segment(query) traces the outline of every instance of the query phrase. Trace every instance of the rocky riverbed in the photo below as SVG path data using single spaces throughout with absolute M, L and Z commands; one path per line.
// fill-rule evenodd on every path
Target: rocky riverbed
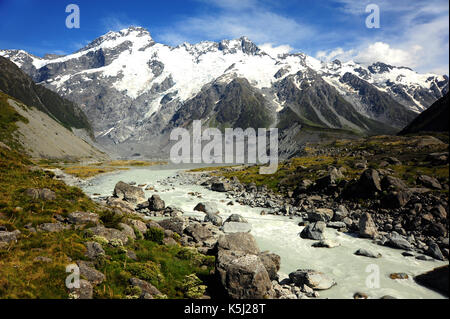
M 432 256 L 431 251 L 440 252 L 445 260 L 446 249 L 445 242 L 434 237 L 408 237 L 398 228 L 388 231 L 380 227 L 379 219 L 346 201 L 335 201 L 333 196 L 301 194 L 286 197 L 252 185 L 242 185 L 236 180 L 227 181 L 204 173 L 191 173 L 160 169 L 147 170 L 138 169 L 98 177 L 82 188 L 89 194 L 95 197 L 98 201 L 116 205 L 147 218 L 161 220 L 160 225 L 167 230 L 177 229 L 180 234 L 182 245 L 195 247 L 202 253 L 215 255 L 217 259 L 216 270 L 219 280 L 225 283 L 229 282 L 225 274 L 229 272 L 248 273 L 259 283 L 257 287 L 244 288 L 253 282 L 237 283 L 226 293 L 236 298 L 250 297 L 247 293 L 252 293 L 256 298 L 266 295 L 273 298 L 307 298 L 314 297 L 337 298 L 379 298 L 389 296 L 400 298 L 438 298 L 442 296 L 416 284 L 412 277 L 449 263 Z M 223 252 L 217 239 L 228 234 L 238 234 L 256 239 L 257 249 L 250 254 L 237 250 Z M 369 287 L 366 281 L 370 274 L 366 272 L 370 265 L 377 265 L 379 273 L 379 286 Z M 136 201 L 125 198 L 116 186 L 119 180 L 126 181 L 121 186 L 130 189 Z M 241 263 L 251 268 L 222 268 Z M 295 205 L 299 197 L 305 204 Z M 265 256 L 261 250 L 271 250 Z M 426 240 L 435 240 L 434 245 Z M 236 290 L 237 285 L 243 289 Z

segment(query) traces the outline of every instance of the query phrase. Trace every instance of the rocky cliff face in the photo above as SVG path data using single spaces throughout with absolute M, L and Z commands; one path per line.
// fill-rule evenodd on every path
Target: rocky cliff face
M 409 69 L 377 63 L 367 67 L 353 62 L 339 62 L 323 63 L 302 53 L 272 56 L 264 52 L 247 38 L 214 42 L 205 41 L 194 45 L 185 43 L 176 47 L 167 46 L 154 41 L 147 30 L 136 26 L 116 32 L 109 32 L 75 53 L 60 57 L 55 56 L 39 58 L 22 51 L 12 50 L 0 51 L 1 55 L 14 62 L 34 80 L 79 105 L 90 121 L 98 141 L 109 150 L 124 156 L 134 155 L 164 157 L 168 148 L 168 134 L 173 127 L 188 127 L 192 120 L 200 119 L 206 124 L 221 128 L 230 126 L 259 127 L 278 126 L 284 139 L 280 145 L 282 154 L 294 154 L 302 140 L 299 136 L 306 127 L 334 132 L 332 134 L 373 134 L 399 131 L 417 115 L 448 91 L 448 77 L 429 74 L 418 74 Z

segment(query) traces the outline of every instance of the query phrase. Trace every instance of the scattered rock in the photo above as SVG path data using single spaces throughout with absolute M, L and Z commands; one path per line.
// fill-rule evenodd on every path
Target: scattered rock
M 91 284 L 96 285 L 101 283 L 107 278 L 102 273 L 93 268 L 92 267 L 90 263 L 83 261 L 77 261 L 77 265 L 78 265 L 80 271 L 80 275 L 86 278 Z
M 371 217 L 372 216 L 368 213 L 363 213 L 359 220 L 359 233 L 360 237 L 367 238 L 374 238 L 378 235 L 377 228 Z
M 165 202 L 159 197 L 161 196 L 154 194 L 156 195 L 152 195 L 152 197 L 148 199 L 149 207 L 150 210 L 153 211 L 161 211 L 165 209 Z
M 323 234 L 326 227 L 325 223 L 321 221 L 319 221 L 308 225 L 304 228 L 300 234 L 300 237 L 306 239 L 318 240 L 322 240 L 326 238 L 324 236 Z
M 334 241 L 330 240 L 322 240 L 319 242 L 317 242 L 312 245 L 312 247 L 321 248 L 334 248 L 340 246 L 340 244 Z
M 375 253 L 364 249 L 358 249 L 355 253 L 355 255 L 363 256 L 373 258 L 380 258 L 383 256 L 379 253 Z
M 335 281 L 331 279 L 323 273 L 318 271 L 307 269 L 300 269 L 296 271 L 289 274 L 290 281 L 296 285 L 300 287 L 306 285 L 315 290 L 325 290 L 329 289 L 335 285 L 337 285 Z
M 86 242 L 85 245 L 87 249 L 86 254 L 86 256 L 90 259 L 94 260 L 100 257 L 105 256 L 105 252 L 101 245 L 99 243 L 91 241 L 92 242 Z
M 93 297 L 93 287 L 92 285 L 89 281 L 82 279 L 79 282 L 79 288 L 73 288 L 69 289 L 70 293 L 70 298 L 75 299 L 92 299 Z
M 212 191 L 221 192 L 226 192 L 230 191 L 231 188 L 229 184 L 228 183 L 220 182 L 216 182 L 218 183 L 214 183 L 211 185 L 211 189 Z
M 278 271 L 280 270 L 281 260 L 280 256 L 276 254 L 268 252 L 262 252 L 262 253 L 258 255 L 267 271 L 269 276 L 270 280 L 277 280 L 278 278 Z
M 87 212 L 73 212 L 68 215 L 68 220 L 70 223 L 77 224 L 86 224 L 90 223 L 97 224 L 99 223 L 99 218 L 98 214 Z
M 46 188 L 41 189 L 31 188 L 30 188 L 25 190 L 25 195 L 30 197 L 33 199 L 41 199 L 47 201 L 53 200 L 56 199 L 56 195 L 53 191 Z
M 248 223 L 248 221 L 240 215 L 238 214 L 232 214 L 226 219 L 225 223 L 231 222 L 242 223 Z
M 153 299 L 153 297 L 162 295 L 162 293 L 155 287 L 151 284 L 143 280 L 141 280 L 137 278 L 131 278 L 129 281 L 130 285 L 134 287 L 139 287 L 141 291 L 141 293 L 140 298 L 145 299 Z
M 368 299 L 368 295 L 364 293 L 358 292 L 356 292 L 353 296 L 354 299 Z
M 115 186 L 113 195 L 118 198 L 134 204 L 140 203 L 145 201 L 145 194 L 142 188 L 130 185 L 121 181 L 115 185 Z

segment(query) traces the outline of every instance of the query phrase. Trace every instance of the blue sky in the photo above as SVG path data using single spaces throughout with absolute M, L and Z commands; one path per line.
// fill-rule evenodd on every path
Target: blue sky
M 156 41 L 174 46 L 185 41 L 193 43 L 205 40 L 218 40 L 236 38 L 244 35 L 268 50 L 273 49 L 280 51 L 303 52 L 323 60 L 338 58 L 345 61 L 351 59 L 365 63 L 379 61 L 411 67 L 421 72 L 448 73 L 449 47 L 449 5 L 447 0 L 399 0 L 395 1 L 383 0 L 282 0 L 166 0 L 128 1 L 84 0 L 0 0 L 0 49 L 23 49 L 40 56 L 46 53 L 68 54 L 79 49 L 99 36 L 111 30 L 117 31 L 130 25 L 142 26 L 148 29 Z M 81 12 L 81 29 L 69 29 L 65 28 L 66 6 L 71 3 L 78 4 Z M 368 14 L 364 10 L 369 3 L 377 4 L 380 8 L 381 25 L 380 29 L 367 29 L 364 23 Z

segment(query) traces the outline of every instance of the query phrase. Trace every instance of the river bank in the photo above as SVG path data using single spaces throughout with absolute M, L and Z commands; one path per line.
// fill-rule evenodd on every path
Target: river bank
M 300 238 L 299 233 L 303 230 L 303 226 L 297 226 L 302 221 L 296 216 L 261 215 L 261 209 L 238 204 L 229 205 L 230 201 L 234 200 L 231 194 L 213 191 L 202 185 L 204 181 L 198 174 L 194 175 L 184 173 L 180 174 L 179 170 L 159 168 L 137 169 L 101 176 L 90 180 L 90 184 L 82 187 L 86 193 L 99 199 L 111 195 L 115 185 L 120 180 L 135 183 L 149 189 L 144 193 L 148 197 L 157 194 L 168 204 L 179 208 L 185 215 L 203 219 L 204 213 L 194 211 L 194 207 L 200 202 L 214 202 L 218 207 L 223 221 L 232 214 L 239 214 L 248 220 L 252 227 L 251 233 L 255 238 L 260 250 L 268 250 L 281 256 L 281 268 L 279 274 L 281 279 L 285 278 L 292 272 L 300 268 L 307 268 L 321 271 L 334 279 L 338 284 L 328 290 L 320 291 L 320 298 L 352 298 L 356 292 L 363 292 L 371 298 L 378 298 L 388 295 L 398 298 L 443 298 L 443 296 L 416 284 L 412 278 L 417 275 L 449 263 L 427 260 L 420 260 L 403 256 L 400 250 L 373 244 L 371 240 L 357 238 L 353 235 L 326 228 L 324 233 L 326 238 L 339 243 L 340 247 L 330 248 L 312 248 L 313 241 Z M 368 266 L 376 264 L 380 271 L 380 283 L 379 288 L 367 288 L 366 280 L 370 274 L 366 272 Z M 381 253 L 382 257 L 377 259 L 354 255 L 358 248 Z M 409 274 L 408 279 L 400 280 L 393 280 L 389 276 L 396 272 Z

